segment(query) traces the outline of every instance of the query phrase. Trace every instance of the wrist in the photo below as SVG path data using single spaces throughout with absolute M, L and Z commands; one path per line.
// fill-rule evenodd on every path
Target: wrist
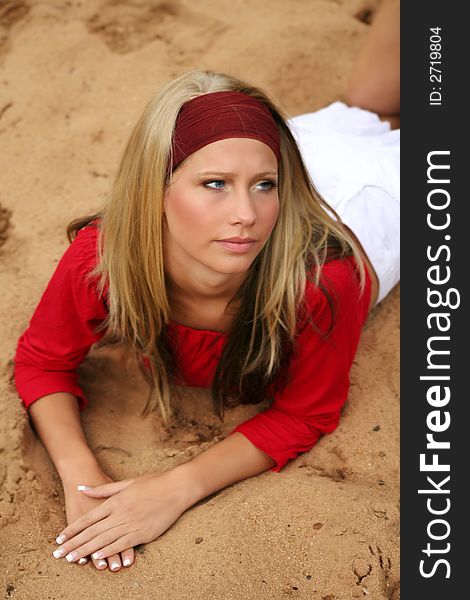
M 91 477 L 102 477 L 104 473 L 96 458 L 91 451 L 71 456 L 64 456 L 59 459 L 56 464 L 57 471 L 63 483 L 73 485 L 83 483 L 84 478 L 88 480 Z
M 180 491 L 179 495 L 182 503 L 182 508 L 186 510 L 205 497 L 206 495 L 200 482 L 197 477 L 191 461 L 177 466 L 170 471 L 176 485 Z

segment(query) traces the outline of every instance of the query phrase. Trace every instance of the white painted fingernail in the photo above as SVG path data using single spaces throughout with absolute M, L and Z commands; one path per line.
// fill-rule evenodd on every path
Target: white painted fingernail
M 127 558 L 125 560 L 124 558 L 123 565 L 125 566 L 129 566 L 131 564 L 131 560 Z
M 59 558 L 62 557 L 65 552 L 65 549 L 63 548 L 61 548 L 56 550 L 52 553 L 55 558 Z
M 99 560 L 97 564 L 99 568 L 100 567 L 107 566 L 107 562 L 104 560 Z
M 65 542 L 66 541 L 66 537 L 65 535 L 61 535 L 56 538 L 56 542 L 57 544 L 61 544 Z
M 66 555 L 66 557 L 65 557 L 68 562 L 72 562 L 74 560 L 78 557 L 78 553 L 74 551 Z
M 83 557 L 78 560 L 78 564 L 82 565 L 87 563 L 87 558 Z
M 117 562 L 112 562 L 111 567 L 110 565 L 110 569 L 114 571 L 115 570 L 119 569 L 119 565 L 120 566 Z
M 82 491 L 91 490 L 91 487 L 84 485 L 77 485 L 77 489 L 78 491 Z

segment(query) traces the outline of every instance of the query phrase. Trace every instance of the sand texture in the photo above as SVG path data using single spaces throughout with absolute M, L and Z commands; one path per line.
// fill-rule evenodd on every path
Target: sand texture
M 399 286 L 369 315 L 351 374 L 351 390 L 339 428 L 278 473 L 268 472 L 228 487 L 191 508 L 161 538 L 138 549 L 135 565 L 116 573 L 66 563 L 51 556 L 55 537 L 65 524 L 62 488 L 52 463 L 32 430 L 11 381 L 13 352 L 66 245 L 65 223 L 101 207 L 129 132 L 153 92 L 170 77 L 195 67 L 229 72 L 265 88 L 290 116 L 314 110 L 341 98 L 352 64 L 378 4 L 377 0 L 222 0 L 180 1 L 134 0 L 30 1 L 0 0 L 0 258 L 2 334 L 0 338 L 0 580 L 2 597 L 45 600 L 67 599 L 220 600 L 296 598 L 314 600 L 399 599 Z M 163 430 L 156 417 L 138 418 L 148 390 L 131 355 L 118 344 L 93 348 L 79 371 L 90 405 L 82 415 L 87 438 L 107 473 L 117 479 L 163 470 L 187 460 L 223 438 L 234 425 L 259 410 L 260 406 L 231 409 L 223 426 L 212 415 L 207 391 L 186 389 L 178 393 L 178 419 L 170 434 Z

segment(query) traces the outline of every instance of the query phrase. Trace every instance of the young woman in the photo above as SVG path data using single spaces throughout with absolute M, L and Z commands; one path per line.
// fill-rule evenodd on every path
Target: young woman
M 191 71 L 168 83 L 150 102 L 133 131 L 122 158 L 109 199 L 101 212 L 73 222 L 68 230 L 72 242 L 59 263 L 25 333 L 20 337 L 15 359 L 15 382 L 36 430 L 56 466 L 64 486 L 68 526 L 58 535 L 54 557 L 84 564 L 90 555 L 97 568 L 117 570 L 134 562 L 134 546 L 157 539 L 194 503 L 229 484 L 269 470 L 278 471 L 295 456 L 312 448 L 323 433 L 334 431 L 348 392 L 350 369 L 367 313 L 397 282 L 396 239 L 389 241 L 389 221 L 394 218 L 397 200 L 392 194 L 397 187 L 396 157 L 397 141 L 388 137 L 393 133 L 375 115 L 337 103 L 321 111 L 288 120 L 261 90 L 221 73 Z M 86 442 L 78 414 L 88 404 L 77 382 L 76 369 L 90 349 L 107 332 L 116 335 L 134 349 L 151 387 L 145 414 L 157 409 L 165 425 L 171 422 L 172 385 L 211 387 L 214 410 L 223 420 L 224 407 L 272 399 L 271 407 L 237 426 L 228 436 L 189 462 L 163 472 L 115 482 L 102 471 Z M 322 168 L 323 158 L 333 164 L 323 165 L 322 185 L 335 201 L 329 206 L 315 189 L 305 165 Z M 332 207 L 335 202 L 354 225 L 357 209 L 359 226 L 365 218 L 379 219 L 368 225 L 373 235 L 360 226 L 361 244 Z M 369 168 L 352 158 L 352 147 L 367 134 L 371 145 L 365 144 Z M 384 260 L 377 252 L 381 239 L 396 245 Z M 328 127 L 337 143 L 327 147 Z M 77 483 L 93 487 L 77 491 Z M 320 139 L 318 154 L 310 154 Z

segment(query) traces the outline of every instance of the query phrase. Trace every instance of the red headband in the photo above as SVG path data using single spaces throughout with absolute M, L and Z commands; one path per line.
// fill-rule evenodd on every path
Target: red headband
M 223 91 L 204 94 L 190 100 L 181 107 L 176 122 L 172 145 L 173 151 L 173 160 L 170 166 L 171 172 L 187 157 L 203 147 L 218 140 L 229 138 L 251 138 L 259 140 L 270 147 L 279 161 L 280 157 L 280 135 L 271 112 L 264 104 L 250 95 L 239 92 L 227 92 Z

